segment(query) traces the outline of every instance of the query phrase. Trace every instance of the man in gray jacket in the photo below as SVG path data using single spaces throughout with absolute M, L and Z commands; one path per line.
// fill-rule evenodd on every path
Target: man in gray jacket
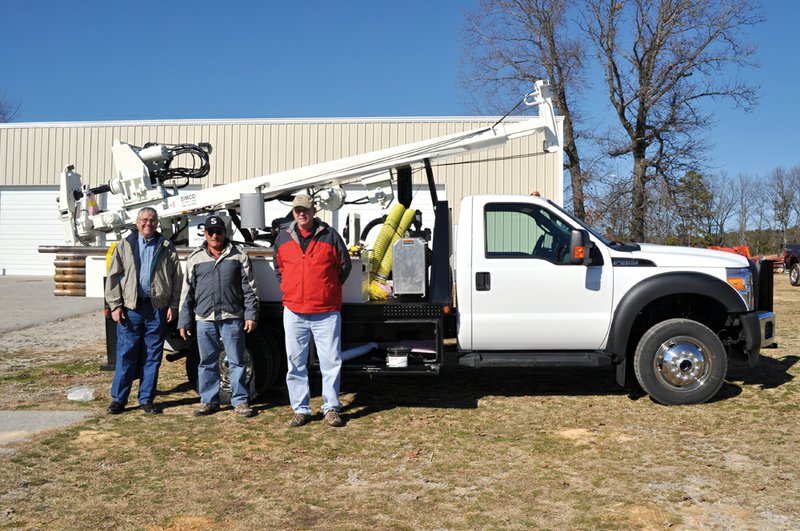
M 119 241 L 112 254 L 106 279 L 105 300 L 111 311 L 111 317 L 117 324 L 117 341 L 115 373 L 111 391 L 112 401 L 108 408 L 109 413 L 118 414 L 123 412 L 130 393 L 133 381 L 141 369 L 138 399 L 141 410 L 149 414 L 159 413 L 158 408 L 153 403 L 166 333 L 166 323 L 177 319 L 182 277 L 180 264 L 174 245 L 157 232 L 159 216 L 153 208 L 145 207 L 139 211 L 136 222 L 138 231 Z
M 220 217 L 211 214 L 205 222 L 205 242 L 187 259 L 185 280 L 181 296 L 181 309 L 178 326 L 182 337 L 188 340 L 191 334 L 192 320 L 196 320 L 196 329 L 200 362 L 198 369 L 198 385 L 202 404 L 194 413 L 195 417 L 212 414 L 219 410 L 219 370 L 220 336 L 224 345 L 230 371 L 231 391 L 231 404 L 238 415 L 251 418 L 255 413 L 249 406 L 249 395 L 244 364 L 245 333 L 253 332 L 256 327 L 259 303 L 254 275 L 249 257 L 227 239 L 225 224 Z

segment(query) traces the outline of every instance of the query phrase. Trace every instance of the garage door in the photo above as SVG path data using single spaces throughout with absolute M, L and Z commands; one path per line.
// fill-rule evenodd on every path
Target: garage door
M 63 235 L 58 216 L 56 199 L 58 192 L 56 187 L 2 187 L 0 191 L 0 250 L 0 275 L 50 275 L 54 273 L 54 254 L 40 254 L 37 249 L 41 245 L 64 245 Z

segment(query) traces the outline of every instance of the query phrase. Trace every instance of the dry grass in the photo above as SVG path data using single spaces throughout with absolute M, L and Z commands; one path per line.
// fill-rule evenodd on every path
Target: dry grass
M 800 290 L 790 288 L 785 276 L 777 276 L 775 293 L 780 349 L 768 350 L 756 370 L 737 363 L 716 401 L 699 406 L 665 407 L 617 389 L 611 370 L 549 371 L 451 371 L 440 378 L 345 378 L 343 393 L 347 426 L 337 431 L 317 421 L 299 430 L 285 427 L 291 412 L 282 393 L 258 405 L 258 417 L 238 420 L 229 410 L 202 420 L 190 416 L 197 397 L 185 388 L 181 364 L 163 365 L 159 403 L 168 407 L 162 416 L 148 417 L 135 410 L 119 416 L 103 415 L 107 394 L 90 404 L 70 406 L 90 408 L 98 414 L 78 426 L 42 435 L 0 459 L 0 526 L 12 528 L 126 528 L 187 530 L 217 528 L 553 528 L 688 528 L 787 529 L 800 527 L 799 491 L 800 393 L 797 382 L 800 327 L 792 318 L 800 312 Z M 90 371 L 85 363 L 98 364 L 103 354 L 98 348 L 72 360 L 0 375 L 0 407 L 64 408 L 63 388 L 88 381 L 106 393 L 112 375 Z

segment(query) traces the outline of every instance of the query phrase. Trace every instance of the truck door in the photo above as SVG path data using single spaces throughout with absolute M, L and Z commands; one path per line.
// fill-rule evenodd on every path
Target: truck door
M 475 350 L 592 350 L 600 347 L 608 331 L 612 304 L 613 276 L 610 264 L 574 265 L 569 263 L 570 234 L 573 227 L 556 212 L 540 202 L 493 201 L 476 199 L 473 203 L 473 224 L 471 294 L 471 348 Z M 603 262 L 600 253 L 596 251 L 597 262 Z

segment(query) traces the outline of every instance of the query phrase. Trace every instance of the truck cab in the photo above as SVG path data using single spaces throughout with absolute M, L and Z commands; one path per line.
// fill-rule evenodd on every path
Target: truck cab
M 629 386 L 634 377 L 655 400 L 669 404 L 694 403 L 710 399 L 724 382 L 728 354 L 746 355 L 754 364 L 761 348 L 774 342 L 771 266 L 762 268 L 740 256 L 702 249 L 611 242 L 555 204 L 538 196 L 470 196 L 462 200 L 456 242 L 456 285 L 458 316 L 458 341 L 462 364 L 474 366 L 547 366 L 616 365 L 618 383 Z

